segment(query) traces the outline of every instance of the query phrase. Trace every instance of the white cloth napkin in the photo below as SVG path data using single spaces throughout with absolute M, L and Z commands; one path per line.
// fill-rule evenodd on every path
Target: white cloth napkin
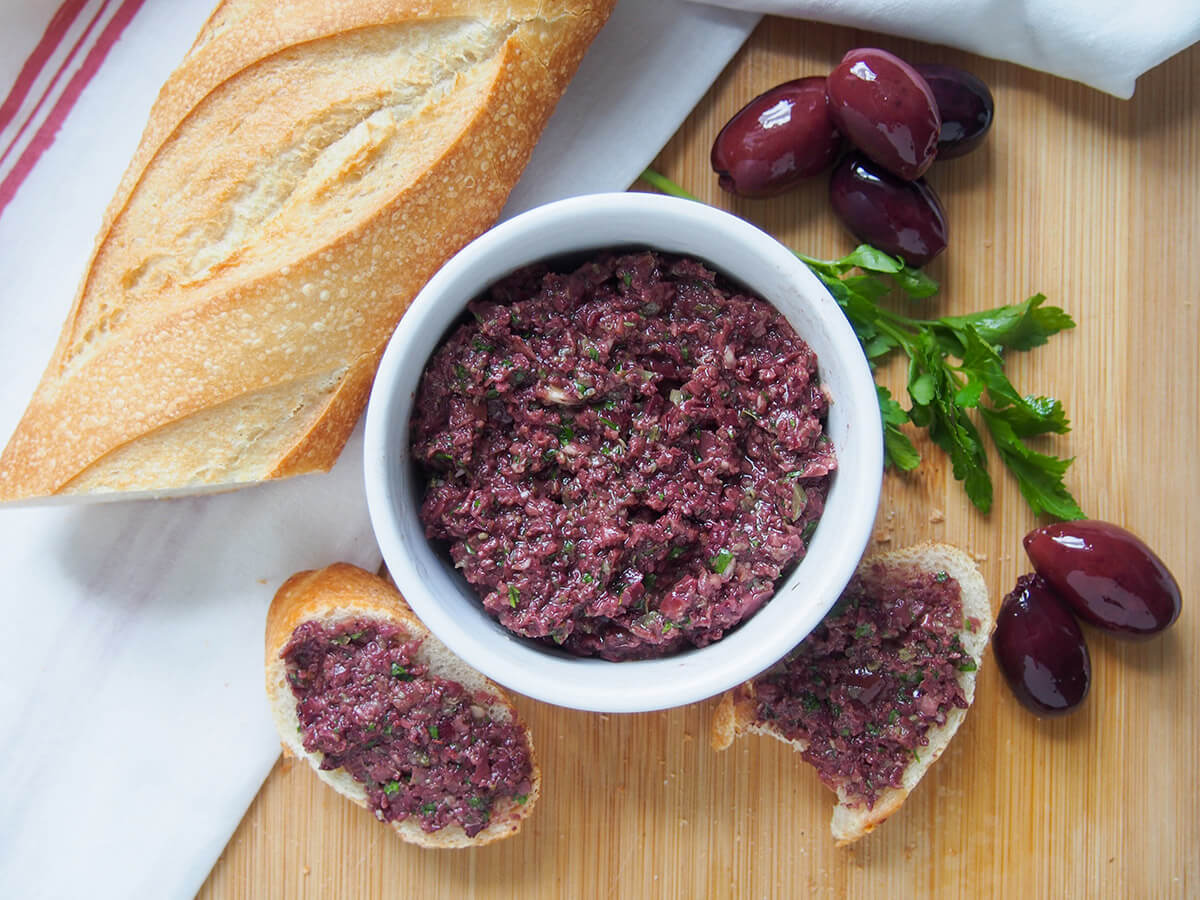
M 372 568 L 379 563 L 362 496 L 360 446 L 357 433 L 333 472 L 213 497 L 0 511 L 0 596 L 4 611 L 5 675 L 0 681 L 0 743 L 6 758 L 0 802 L 0 897 L 191 897 L 202 882 L 278 754 L 262 691 L 261 648 L 264 609 L 280 582 L 295 571 L 344 559 Z M 13 429 L 52 349 L 109 199 L 131 155 L 158 87 L 189 47 L 213 0 L 0 0 L 0 204 L 0 440 Z M 672 0 L 623 0 L 556 113 L 504 215 L 560 196 L 626 187 L 664 144 L 754 26 L 758 15 Z M 1136 75 L 1197 39 L 1200 13 L 1194 0 L 1156 0 L 1138 5 L 1083 0 L 807 0 L 722 3 L 907 34 L 1042 68 L 1128 97 Z
M 1079 81 L 1123 99 L 1132 97 L 1137 77 L 1200 39 L 1200 0 L 921 0 L 700 0 L 727 7 L 795 17 L 890 33 L 958 48 Z
M 0 510 L 0 595 L 4 620 L 4 676 L 0 680 L 0 743 L 5 761 L 0 799 L 0 897 L 191 897 L 200 886 L 279 753 L 263 694 L 261 650 L 265 609 L 277 586 L 292 572 L 343 559 L 373 568 L 379 563 L 361 488 L 361 445 L 356 433 L 333 472 L 198 499 Z M 213 4 L 210 0 L 0 0 L 0 99 L 0 190 L 0 286 L 0 441 L 11 434 L 50 354 L 109 199 L 132 153 L 158 88 L 185 52 Z M 626 188 L 665 143 L 754 26 L 758 16 L 667 0 L 623 0 L 562 102 L 505 214 L 569 194 Z

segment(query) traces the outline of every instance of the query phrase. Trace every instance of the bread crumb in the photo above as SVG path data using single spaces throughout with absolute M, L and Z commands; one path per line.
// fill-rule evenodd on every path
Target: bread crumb
M 874 536 L 875 543 L 883 544 L 890 543 L 893 538 L 891 531 L 885 532 L 877 532 Z
M 302 867 L 302 875 L 307 878 L 310 874 L 310 868 L 307 864 Z
M 929 521 L 932 523 L 939 523 L 944 522 L 945 518 L 944 512 L 935 508 L 930 512 Z
M 987 553 L 973 553 L 972 555 L 973 559 L 977 562 L 986 562 L 989 558 Z

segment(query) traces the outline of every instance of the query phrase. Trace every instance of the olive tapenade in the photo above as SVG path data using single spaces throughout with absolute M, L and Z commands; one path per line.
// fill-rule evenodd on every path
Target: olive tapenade
M 427 833 L 456 822 L 471 838 L 487 827 L 497 803 L 522 803 L 530 792 L 533 766 L 529 744 L 520 725 L 490 716 L 491 698 L 473 696 L 460 683 L 430 675 L 426 666 L 417 661 L 420 644 L 392 625 L 370 620 L 354 620 L 331 626 L 305 621 L 295 631 L 281 654 L 287 665 L 287 678 L 296 700 L 301 738 L 305 751 L 322 754 L 321 769 L 343 769 L 364 785 L 368 806 L 382 822 L 414 818 Z
M 515 272 L 468 306 L 473 320 L 458 327 L 432 356 L 419 386 L 411 426 L 411 452 L 429 476 L 420 514 L 429 538 L 447 543 L 449 555 L 492 616 L 516 634 L 548 642 L 573 653 L 617 660 L 662 656 L 716 641 L 768 602 L 782 574 L 801 559 L 824 506 L 835 465 L 834 449 L 824 427 L 829 400 L 819 380 L 816 355 L 775 308 L 723 279 L 696 260 L 648 251 L 604 254 L 566 273 L 538 265 Z
M 976 670 L 976 663 L 959 642 L 964 629 L 975 631 L 982 627 L 978 619 L 964 619 L 959 582 L 944 572 L 904 571 L 878 564 L 856 574 L 824 621 L 785 658 L 752 681 L 752 692 L 757 701 L 756 718 L 786 738 L 804 744 L 803 758 L 816 768 L 821 779 L 853 801 L 872 805 L 883 790 L 901 786 L 904 772 L 925 750 L 931 728 L 945 724 L 948 711 L 969 706 L 961 682 L 961 672 Z

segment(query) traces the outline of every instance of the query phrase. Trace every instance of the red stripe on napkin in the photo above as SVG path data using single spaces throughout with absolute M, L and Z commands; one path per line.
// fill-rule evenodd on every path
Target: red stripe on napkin
M 32 110 L 12 136 L 0 155 L 0 167 L 2 167 L 16 147 L 20 145 L 23 138 L 38 119 L 43 107 L 54 92 L 64 74 L 73 64 L 80 54 L 80 49 L 88 43 L 97 24 L 109 6 L 109 0 L 103 0 L 73 44 L 39 97 Z
M 103 63 L 108 53 L 143 4 L 144 0 L 124 0 L 87 55 L 80 69 L 76 71 L 45 121 L 24 151 L 13 169 L 0 185 L 0 213 L 1 215 L 29 173 L 45 151 L 52 145 L 63 123 L 79 96 Z
M 41 39 L 24 64 L 11 90 L 0 106 L 0 131 L 8 126 L 16 114 L 48 60 L 57 49 L 71 26 L 87 4 L 88 0 L 66 0 L 53 15 Z

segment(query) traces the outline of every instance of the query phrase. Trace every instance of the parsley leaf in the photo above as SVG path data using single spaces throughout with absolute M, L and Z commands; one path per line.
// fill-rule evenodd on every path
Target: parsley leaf
M 718 574 L 724 574 L 726 570 L 735 557 L 728 549 L 722 549 L 708 561 L 712 571 Z
M 1072 328 L 1075 324 L 1069 315 L 1057 307 L 1042 307 L 1047 298 L 1040 293 L 1019 304 L 1006 306 L 958 317 L 944 317 L 938 321 L 940 325 L 952 332 L 961 332 L 968 328 L 976 332 L 986 342 L 1008 349 L 1026 351 L 1046 343 L 1050 337 L 1064 330 Z
M 884 437 L 886 454 L 889 461 L 899 469 L 908 471 L 916 468 L 920 462 L 920 455 L 908 436 L 898 427 L 910 421 L 908 414 L 892 397 L 888 389 L 877 385 L 878 400 L 884 425 Z
M 1027 446 L 1001 412 L 982 409 L 982 414 L 1004 463 L 1017 477 L 1019 487 L 1029 506 L 1038 514 L 1045 513 L 1059 519 L 1078 519 L 1086 516 L 1063 483 L 1063 477 L 1072 461 L 1036 452 Z

